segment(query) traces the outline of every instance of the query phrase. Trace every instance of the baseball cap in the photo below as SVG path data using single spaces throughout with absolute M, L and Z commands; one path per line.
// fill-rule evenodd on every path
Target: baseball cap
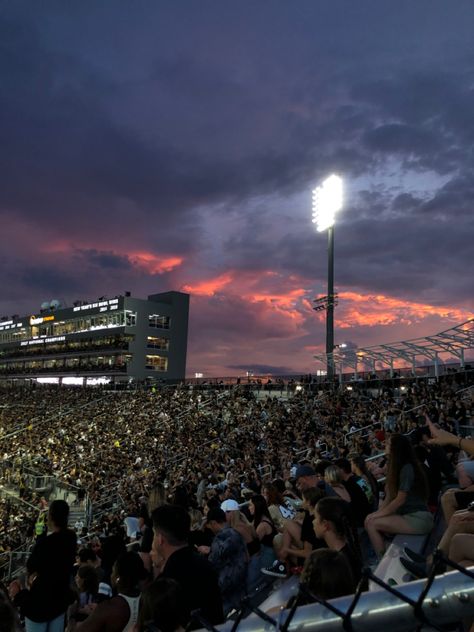
M 295 478 L 296 480 L 300 478 L 300 477 L 311 476 L 315 476 L 316 474 L 315 470 L 309 465 L 300 465 L 296 470 L 295 474 Z
M 220 506 L 221 510 L 226 511 L 224 512 L 231 511 L 238 511 L 239 509 L 239 505 L 235 500 L 231 499 L 226 499 L 228 500 L 223 501 Z

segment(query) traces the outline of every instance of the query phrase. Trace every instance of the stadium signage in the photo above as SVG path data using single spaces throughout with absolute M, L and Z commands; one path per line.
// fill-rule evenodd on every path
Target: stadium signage
M 54 315 L 50 315 L 42 317 L 37 317 L 33 314 L 30 318 L 30 322 L 29 320 L 30 325 L 37 325 L 50 321 L 54 321 L 55 318 Z
M 23 325 L 23 323 L 12 324 L 8 324 L 13 322 L 12 321 L 8 321 L 7 323 L 3 322 L 0 326 L 0 331 L 12 329 L 20 327 L 24 326 Z
M 28 346 L 32 345 L 52 343 L 65 341 L 65 336 L 54 336 L 56 337 L 52 337 L 35 339 L 30 340 L 21 342 L 21 346 Z
M 109 310 L 113 310 L 118 308 L 118 299 L 113 299 L 95 302 L 82 305 L 74 307 L 73 310 L 75 312 L 82 311 L 99 308 L 101 312 Z

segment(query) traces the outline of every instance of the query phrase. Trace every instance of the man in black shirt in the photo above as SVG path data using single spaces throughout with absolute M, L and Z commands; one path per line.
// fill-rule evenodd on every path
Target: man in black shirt
M 365 519 L 371 511 L 370 503 L 366 495 L 361 486 L 357 482 L 358 478 L 352 473 L 350 461 L 344 458 L 334 460 L 335 465 L 340 469 L 343 479 L 344 486 L 349 494 L 350 498 L 351 513 L 354 521 L 354 525 L 358 528 L 363 528 Z
M 188 544 L 190 529 L 190 517 L 184 508 L 174 505 L 163 505 L 153 511 L 152 516 L 154 534 L 153 545 L 153 551 L 164 559 L 164 567 L 159 577 L 173 578 L 181 587 L 184 601 L 183 608 L 186 620 L 189 621 L 193 612 L 198 610 L 201 617 L 213 625 L 221 623 L 223 619 L 222 598 L 219 590 L 217 574 L 209 562 Z M 203 625 L 196 620 L 192 627 L 199 628 Z

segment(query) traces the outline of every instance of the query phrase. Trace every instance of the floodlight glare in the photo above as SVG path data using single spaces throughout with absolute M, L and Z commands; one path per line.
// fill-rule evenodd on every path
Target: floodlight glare
M 342 179 L 338 176 L 333 174 L 326 179 L 320 186 L 314 189 L 312 193 L 313 197 L 313 223 L 316 223 L 317 232 L 321 232 L 333 226 L 335 222 L 335 214 L 341 210 L 343 202 Z

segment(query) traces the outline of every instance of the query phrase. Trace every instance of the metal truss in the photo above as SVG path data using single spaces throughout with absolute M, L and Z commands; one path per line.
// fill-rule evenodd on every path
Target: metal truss
M 358 368 L 361 363 L 368 364 L 375 370 L 375 363 L 378 362 L 387 366 L 393 374 L 395 360 L 402 360 L 411 364 L 414 370 L 416 366 L 416 358 L 421 357 L 429 359 L 435 365 L 435 375 L 438 375 L 438 364 L 440 354 L 450 354 L 458 359 L 461 367 L 464 367 L 464 354 L 466 350 L 474 349 L 474 317 L 467 321 L 437 334 L 430 336 L 351 350 L 347 350 L 340 346 L 336 347 L 332 354 L 318 354 L 313 357 L 326 365 L 328 360 L 328 356 L 332 356 L 334 365 L 342 372 L 344 367 L 350 367 L 357 373 Z

